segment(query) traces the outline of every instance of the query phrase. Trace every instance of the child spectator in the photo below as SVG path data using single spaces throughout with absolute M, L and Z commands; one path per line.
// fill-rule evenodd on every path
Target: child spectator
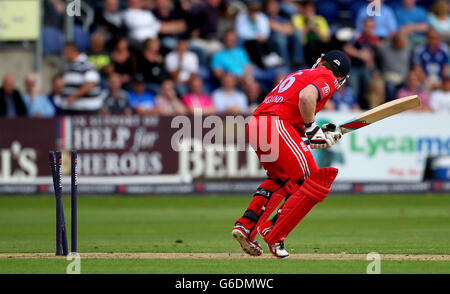
M 48 96 L 48 98 L 50 102 L 53 106 L 55 110 L 55 115 L 62 115 L 64 110 L 55 104 L 55 100 L 61 100 L 62 92 L 63 94 L 64 84 L 64 80 L 62 75 L 61 74 L 57 74 L 52 78 L 51 85 L 51 91 Z
M 130 108 L 129 103 L 128 93 L 122 89 L 122 83 L 120 75 L 116 73 L 110 75 L 108 82 L 109 89 L 105 91 L 105 95 L 104 93 L 105 98 L 103 107 L 100 114 L 107 115 L 124 115 L 122 114 L 128 115 L 132 113 Z
M 204 115 L 216 114 L 216 110 L 210 96 L 203 92 L 203 80 L 197 76 L 192 79 L 190 83 L 190 92 L 183 96 L 182 102 L 187 109 L 188 113 L 194 114 L 197 110 L 201 110 Z
M 156 97 L 156 105 L 159 114 L 164 115 L 177 115 L 186 113 L 186 109 L 179 99 L 177 95 L 175 89 L 173 80 L 167 80 L 162 83 L 161 87 L 160 92 Z
M 215 107 L 220 114 L 227 114 L 231 115 L 246 114 L 248 111 L 248 104 L 246 96 L 240 91 L 236 89 L 236 78 L 232 74 L 226 73 L 228 74 L 223 75 L 221 82 L 221 87 L 217 89 L 212 93 L 212 97 Z

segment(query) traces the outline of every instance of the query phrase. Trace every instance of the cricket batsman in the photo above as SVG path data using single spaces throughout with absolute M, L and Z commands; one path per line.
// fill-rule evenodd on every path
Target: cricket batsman
M 246 253 L 255 256 L 261 255 L 263 250 L 254 238 L 258 232 L 267 244 L 270 252 L 278 258 L 288 258 L 289 254 L 284 245 L 284 240 L 293 229 L 313 207 L 317 203 L 323 201 L 329 193 L 331 185 L 337 175 L 337 169 L 329 167 L 319 169 L 309 149 L 331 148 L 343 135 L 331 124 L 318 126 L 315 121 L 315 117 L 335 91 L 345 83 L 351 66 L 349 58 L 341 50 L 333 50 L 320 57 L 311 69 L 297 71 L 284 78 L 268 95 L 255 111 L 249 121 L 246 131 L 247 138 L 267 173 L 267 179 L 256 189 L 252 200 L 242 217 L 236 220 L 231 234 Z M 284 198 L 285 200 L 272 219 L 267 220 Z M 309 148 L 302 137 L 308 140 Z

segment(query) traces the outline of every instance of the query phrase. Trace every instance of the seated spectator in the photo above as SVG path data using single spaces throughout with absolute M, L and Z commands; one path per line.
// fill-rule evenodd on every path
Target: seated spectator
M 86 54 L 80 52 L 77 46 L 74 42 L 67 42 L 64 46 L 63 54 L 67 64 L 63 74 L 64 84 L 63 95 L 56 100 L 54 104 L 63 109 L 65 114 L 94 114 L 103 106 L 103 99 L 101 87 L 99 86 L 100 76 L 93 65 L 88 61 Z
M 108 69 L 109 73 L 114 72 L 120 74 L 121 78 L 122 84 L 127 84 L 130 80 L 130 78 L 134 71 L 135 65 L 134 58 L 129 48 L 128 40 L 124 37 L 119 39 L 115 45 L 113 50 L 111 53 L 111 57 L 112 65 L 111 69 Z
M 430 13 L 428 15 L 429 25 L 439 33 L 442 37 L 444 41 L 448 44 L 450 43 L 450 27 L 449 4 L 447 0 L 438 0 L 433 3 L 430 9 Z
M 337 89 L 335 93 L 333 94 L 332 99 L 328 100 L 331 102 L 327 109 L 331 110 L 342 111 L 340 112 L 351 111 L 358 111 L 361 109 L 358 100 L 351 87 L 345 86 L 345 85 Z M 329 106 L 332 105 L 331 107 Z
M 136 71 L 143 76 L 147 84 L 147 88 L 154 94 L 159 93 L 159 86 L 162 82 L 170 77 L 168 73 L 165 69 L 164 61 L 163 57 L 160 53 L 160 44 L 159 39 L 155 38 L 156 39 L 150 39 L 145 41 L 143 47 L 143 52 L 139 55 L 138 54 Z
M 211 59 L 211 68 L 216 79 L 221 80 L 222 76 L 226 73 L 230 73 L 241 80 L 249 80 L 253 79 L 253 73 L 249 58 L 246 51 L 242 48 L 237 45 L 237 35 L 233 30 L 229 30 L 224 33 L 223 40 L 225 48 L 214 54 Z
M 303 45 L 301 39 L 301 34 L 299 31 L 295 31 L 289 18 L 282 16 L 280 10 L 280 3 L 276 0 L 268 0 L 266 3 L 265 10 L 269 19 L 269 23 L 271 32 L 270 37 L 270 42 L 274 43 L 277 51 L 284 61 L 285 65 L 290 65 L 292 63 L 299 65 L 304 63 L 304 58 Z
M 4 76 L 1 88 L 0 89 L 0 117 L 5 117 L 9 118 L 21 116 L 25 116 L 28 114 L 26 106 L 21 94 L 15 87 L 15 76 L 11 73 L 9 73 Z
M 414 69 L 426 76 L 426 83 L 428 87 L 435 88 L 439 87 L 439 83 L 441 82 L 442 78 L 448 75 L 449 61 L 449 50 L 447 45 L 441 42 L 441 37 L 435 29 L 429 29 L 426 35 L 427 42 L 426 44 L 417 46 L 414 52 L 413 59 Z
M 375 23 L 374 18 L 366 18 L 364 21 L 364 29 L 356 39 L 344 45 L 343 49 L 351 58 L 352 65 L 349 80 L 349 84 L 353 89 L 359 101 L 364 102 L 364 95 L 367 89 L 367 86 L 371 77 L 371 73 L 374 68 L 374 51 L 379 42 L 378 38 L 374 34 Z
M 106 41 L 103 33 L 98 32 L 91 35 L 90 50 L 88 53 L 88 60 L 95 66 L 96 70 L 102 74 L 102 75 L 106 75 L 109 70 L 105 67 L 110 67 L 111 61 L 109 55 L 105 50 L 105 43 Z
M 223 75 L 221 82 L 221 87 L 217 89 L 212 93 L 212 97 L 216 110 L 221 114 L 233 115 L 244 114 L 248 113 L 248 104 L 246 96 L 240 91 L 236 89 L 236 78 L 231 74 L 228 73 Z
M 252 1 L 247 2 L 247 11 L 240 12 L 236 17 L 235 28 L 238 38 L 244 42 L 244 46 L 252 62 L 260 68 L 269 68 L 281 65 L 282 61 L 281 57 L 273 51 L 269 42 L 270 30 L 269 19 L 264 13 L 260 11 L 260 5 L 259 1 L 252 0 Z
M 220 15 L 219 6 L 222 0 L 205 0 L 207 1 L 200 2 L 193 5 L 189 12 L 190 40 L 190 47 L 199 48 L 207 53 L 207 55 L 211 55 L 221 49 L 221 44 L 218 40 L 218 30 Z
M 314 63 L 321 53 L 325 52 L 326 46 L 330 39 L 330 33 L 328 24 L 325 18 L 316 14 L 316 4 L 312 1 L 308 0 L 297 4 L 301 6 L 300 10 L 302 13 L 294 16 L 292 20 L 295 30 L 301 33 L 304 45 L 306 63 L 310 66 Z
M 184 114 L 187 112 L 186 109 L 179 99 L 175 90 L 174 83 L 172 80 L 165 80 L 161 86 L 160 93 L 156 97 L 156 106 L 160 115 L 175 115 Z
M 138 73 L 132 78 L 131 83 L 131 89 L 128 94 L 129 94 L 129 104 L 133 110 L 137 113 L 142 115 L 151 114 L 158 114 L 158 109 L 157 109 L 154 96 L 146 90 L 146 86 L 144 77 Z
M 369 17 L 373 17 L 375 21 L 375 36 L 382 39 L 388 38 L 391 35 L 398 30 L 398 27 L 396 19 L 395 14 L 392 9 L 388 6 L 384 4 L 384 0 L 378 0 L 379 6 L 379 10 L 375 11 L 370 11 L 374 13 L 370 16 L 367 12 L 368 6 L 364 5 L 359 11 L 357 15 L 356 24 L 356 28 L 358 32 L 362 32 L 364 24 L 364 20 Z
M 430 101 L 429 93 L 421 86 L 419 74 L 416 71 L 412 70 L 408 74 L 408 75 L 404 86 L 400 88 L 397 94 L 397 98 L 400 98 L 413 95 L 418 95 L 420 100 L 420 107 L 416 108 L 416 110 L 429 110 L 429 99 Z
M 189 113 L 193 114 L 197 111 L 201 110 L 204 115 L 208 115 L 216 113 L 216 110 L 210 96 L 204 92 L 203 85 L 203 79 L 197 76 L 190 81 L 190 91 L 182 97 L 182 102 L 187 109 Z
M 104 33 L 106 39 L 108 43 L 116 36 L 124 34 L 124 28 L 122 15 L 119 9 L 119 0 L 104 0 L 103 10 L 97 11 L 95 15 L 95 20 L 94 22 L 100 32 Z M 113 46 L 106 46 L 111 49 Z M 111 43 L 107 45 L 112 45 Z
M 155 0 L 155 8 L 153 11 L 154 16 L 161 22 L 164 22 L 166 30 L 165 32 L 160 32 L 159 37 L 161 41 L 162 47 L 168 50 L 173 50 L 176 46 L 177 40 L 181 35 L 187 31 L 187 27 L 186 18 L 178 9 L 176 9 L 172 0 Z M 170 28 L 170 31 L 167 29 Z
M 108 83 L 109 88 L 105 91 L 104 96 L 105 98 L 102 109 L 100 113 L 104 115 L 130 115 L 132 112 L 129 103 L 128 93 L 122 89 L 122 83 L 120 75 L 116 73 L 114 73 L 109 76 Z
M 416 5 L 416 0 L 402 0 L 402 5 L 396 9 L 395 8 L 395 13 L 398 26 L 401 31 L 409 37 L 413 45 L 416 44 L 424 42 L 424 34 L 428 28 L 428 19 L 426 10 L 420 6 Z
M 442 87 L 433 91 L 430 96 L 430 106 L 433 111 L 439 113 L 448 114 L 449 116 L 450 112 L 450 79 L 449 77 L 445 77 L 442 83 Z
M 23 97 L 28 110 L 28 115 L 34 117 L 52 117 L 55 113 L 55 109 L 52 104 L 46 96 L 40 93 L 39 94 L 39 89 L 37 85 L 37 78 L 35 74 L 31 73 L 25 77 L 25 93 Z
M 280 7 L 282 14 L 291 19 L 294 16 L 299 13 L 298 8 L 295 2 L 297 1 L 295 0 L 283 0 L 281 1 L 280 2 Z
M 378 61 L 381 72 L 385 79 L 386 85 L 386 95 L 389 100 L 395 99 L 398 88 L 405 80 L 411 65 L 411 48 L 408 43 L 408 40 L 404 34 L 400 31 L 395 33 L 390 41 L 380 46 L 377 50 Z
M 185 94 L 188 90 L 187 86 L 191 79 L 196 76 L 199 67 L 199 63 L 198 58 L 196 54 L 188 50 L 188 41 L 184 39 L 178 40 L 176 51 L 167 54 L 165 60 L 165 65 L 166 69 L 170 74 L 172 79 L 176 84 L 178 93 Z
M 63 114 L 63 109 L 62 109 L 54 103 L 57 100 L 61 101 L 61 95 L 63 94 L 64 86 L 64 82 L 63 75 L 61 74 L 57 74 L 52 78 L 51 83 L 51 91 L 48 95 L 48 98 L 50 102 L 53 106 L 55 110 L 55 115 L 59 115 Z
M 264 99 L 266 95 L 262 92 L 259 83 L 253 80 L 253 81 L 246 82 L 244 85 L 244 92 L 248 100 L 249 108 L 249 114 L 253 113 L 259 105 Z

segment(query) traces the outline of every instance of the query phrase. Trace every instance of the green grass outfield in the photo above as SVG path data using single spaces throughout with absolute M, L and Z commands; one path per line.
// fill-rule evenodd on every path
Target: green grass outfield
M 78 197 L 78 249 L 82 253 L 230 253 L 234 256 L 241 251 L 236 241 L 231 238 L 232 222 L 241 215 L 249 202 L 251 197 L 223 196 L 180 196 L 152 197 L 111 196 L 107 197 Z M 450 195 L 424 195 L 372 195 L 357 195 L 351 196 L 331 195 L 322 203 L 316 206 L 286 240 L 286 246 L 292 254 L 301 253 L 314 253 L 321 254 L 332 253 L 365 254 L 376 251 L 381 254 L 438 255 L 450 255 Z M 363 259 L 357 260 L 280 260 L 268 258 L 224 258 L 196 259 L 186 258 L 164 259 L 129 258 L 85 258 L 82 254 L 81 273 L 334 273 L 365 273 L 369 261 Z M 55 251 L 55 202 L 53 197 L 47 196 L 0 197 L 0 254 L 13 253 L 48 253 Z M 0 258 L 0 273 L 64 273 L 70 260 L 50 258 Z M 450 261 L 444 257 L 443 260 L 381 260 L 381 273 L 450 273 Z M 67 196 L 64 201 L 68 235 L 70 240 L 70 200 Z

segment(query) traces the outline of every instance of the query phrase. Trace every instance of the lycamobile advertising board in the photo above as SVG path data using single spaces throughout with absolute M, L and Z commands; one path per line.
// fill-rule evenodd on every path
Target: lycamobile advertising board
M 339 169 L 338 181 L 422 181 L 427 158 L 433 156 L 450 155 L 450 116 L 427 113 L 408 112 L 391 117 L 345 135 L 337 146 L 327 150 L 314 151 L 316 160 L 320 166 L 333 166 Z M 355 113 L 324 113 L 318 115 L 318 120 L 322 122 L 332 122 L 336 124 L 347 120 L 355 115 Z

